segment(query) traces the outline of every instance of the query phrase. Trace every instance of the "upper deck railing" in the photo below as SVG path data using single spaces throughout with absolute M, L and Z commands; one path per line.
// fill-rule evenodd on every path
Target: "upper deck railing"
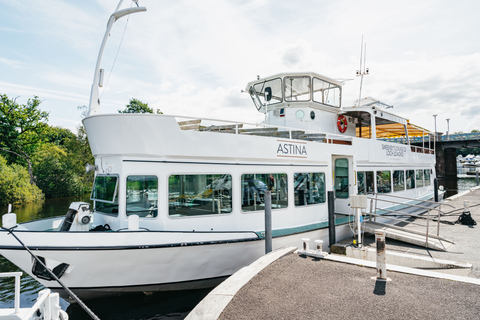
M 288 127 L 276 126 L 260 123 L 252 123 L 223 120 L 204 118 L 188 117 L 172 115 L 162 115 L 175 118 L 179 126 L 183 130 L 192 130 L 204 132 L 214 132 L 232 134 L 251 135 L 300 140 L 320 142 L 321 143 L 334 144 L 351 145 L 355 137 L 338 134 L 292 128 Z M 411 151 L 414 152 L 428 154 L 434 154 L 433 148 L 431 148 L 427 145 L 422 147 L 415 146 L 411 146 Z M 405 143 L 402 141 L 393 141 L 387 138 L 385 141 L 397 143 Z

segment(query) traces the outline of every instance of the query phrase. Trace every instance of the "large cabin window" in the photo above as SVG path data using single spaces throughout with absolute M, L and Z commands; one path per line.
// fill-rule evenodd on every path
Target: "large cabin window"
M 272 209 L 278 209 L 288 207 L 288 183 L 286 174 L 245 174 L 241 176 L 242 210 L 245 212 L 263 210 L 265 209 L 264 200 L 265 202 L 265 191 L 270 190 L 271 192 L 271 197 Z
M 425 186 L 427 186 L 431 185 L 431 176 L 430 169 L 425 169 L 424 172 Z
M 325 173 L 294 173 L 294 188 L 295 206 L 301 206 L 313 204 L 323 203 L 326 201 L 325 192 Z
M 389 171 L 377 171 L 377 192 L 380 193 L 390 193 L 391 191 L 391 172 Z
M 266 81 L 257 83 L 253 85 L 250 89 L 250 95 L 257 109 L 259 110 L 266 104 L 271 105 L 276 104 L 282 102 L 283 97 L 282 94 L 282 82 L 280 78 L 276 78 Z
M 406 170 L 406 185 L 407 189 L 411 189 L 415 188 L 415 170 Z
M 372 171 L 360 171 L 358 172 L 357 173 L 357 184 L 358 194 L 360 195 L 364 195 L 368 193 L 373 193 L 374 191 L 374 172 Z
M 395 192 L 399 191 L 403 191 L 405 188 L 405 174 L 403 170 L 396 170 L 395 172 L 394 170 L 393 176 L 394 190 Z
M 208 174 L 206 175 L 171 175 L 169 178 L 168 188 L 169 198 L 169 215 L 174 217 L 220 214 L 232 213 L 232 179 L 231 175 L 225 174 Z
M 310 84 L 310 77 L 306 76 L 293 76 L 289 77 L 284 77 L 284 91 L 285 101 L 289 102 L 292 101 L 308 101 L 311 99 L 310 92 L 311 85 Z
M 421 170 L 416 170 L 416 184 L 417 188 L 422 187 L 423 187 L 424 183 L 423 181 L 424 175 L 424 170 L 420 169 Z
M 325 81 L 318 78 L 313 78 L 313 101 L 327 105 L 335 107 L 341 107 L 341 102 L 340 98 L 341 96 L 341 91 L 340 87 L 331 83 Z
M 128 176 L 126 185 L 127 189 L 126 196 L 126 215 L 137 215 L 141 217 L 156 217 L 158 214 L 158 179 L 156 176 L 144 175 L 136 175 L 132 176 Z
M 95 200 L 95 210 L 99 212 L 110 214 L 118 214 L 118 202 L 116 197 L 118 186 L 118 175 L 97 175 L 94 182 L 91 195 L 91 200 Z

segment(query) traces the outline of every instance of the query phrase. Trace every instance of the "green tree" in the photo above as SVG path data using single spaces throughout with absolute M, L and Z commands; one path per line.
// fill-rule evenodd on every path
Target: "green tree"
M 69 156 L 66 150 L 54 144 L 50 143 L 44 145 L 32 156 L 33 160 L 33 168 L 35 175 L 36 185 L 44 192 L 46 197 L 62 197 L 82 194 L 84 190 L 82 182 L 78 175 L 72 167 L 68 160 Z
M 25 168 L 17 164 L 8 165 L 7 161 L 4 157 L 0 156 L 0 206 L 4 206 L 8 204 L 19 204 L 41 200 L 43 197 L 41 190 L 36 186 L 31 184 L 29 180 L 29 174 Z
M 40 110 L 39 106 L 41 102 L 37 96 L 28 100 L 27 104 L 21 105 L 17 103 L 13 100 L 9 99 L 7 95 L 0 95 L 0 151 L 5 154 L 8 154 L 9 162 L 22 164 L 22 161 L 18 161 L 15 157 L 20 158 L 23 162 L 27 164 L 31 184 L 34 184 L 32 164 L 30 156 L 38 147 L 42 141 L 42 135 L 45 131 L 47 127 L 48 113 Z
M 162 112 L 158 109 L 154 110 L 148 106 L 148 103 L 145 103 L 137 99 L 133 98 L 131 98 L 129 103 L 124 110 L 118 110 L 119 113 L 147 113 L 154 114 L 154 113 L 158 114 L 162 114 Z

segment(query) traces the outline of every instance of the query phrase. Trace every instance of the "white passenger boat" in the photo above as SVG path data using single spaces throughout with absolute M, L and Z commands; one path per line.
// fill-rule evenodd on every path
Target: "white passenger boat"
M 116 10 L 109 22 L 95 72 L 89 114 L 83 121 L 95 160 L 95 180 L 92 192 L 93 208 L 85 203 L 72 203 L 66 216 L 17 224 L 13 212 L 5 216 L 0 234 L 0 253 L 48 288 L 62 292 L 61 288 L 41 264 L 37 263 L 7 229 L 11 231 L 60 278 L 62 282 L 82 298 L 131 292 L 201 288 L 214 285 L 264 254 L 264 201 L 266 191 L 270 191 L 272 198 L 273 248 L 299 244 L 301 238 L 322 239 L 328 244 L 328 214 L 327 191 L 334 191 L 337 232 L 338 239 L 351 235 L 349 199 L 353 195 L 377 191 L 379 199 L 387 195 L 397 195 L 420 200 L 433 198 L 433 186 L 435 154 L 428 146 L 415 147 L 408 144 L 409 136 L 423 134 L 422 130 L 390 112 L 377 100 L 365 99 L 353 106 L 342 106 L 342 82 L 316 73 L 283 73 L 255 80 L 247 84 L 245 91 L 252 99 L 257 111 L 265 114 L 265 123 L 259 124 L 154 114 L 101 114 L 98 90 L 101 56 L 111 26 L 120 16 L 143 10 L 138 8 L 120 10 Z M 405 144 L 386 141 L 388 137 L 402 137 Z

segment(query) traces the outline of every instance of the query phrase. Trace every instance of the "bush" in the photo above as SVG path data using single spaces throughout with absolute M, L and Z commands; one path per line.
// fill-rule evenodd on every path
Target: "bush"
M 0 205 L 3 206 L 10 204 L 21 204 L 36 201 L 43 199 L 43 195 L 41 191 L 37 186 L 30 184 L 30 177 L 26 168 L 16 164 L 8 165 L 6 159 L 0 156 Z

